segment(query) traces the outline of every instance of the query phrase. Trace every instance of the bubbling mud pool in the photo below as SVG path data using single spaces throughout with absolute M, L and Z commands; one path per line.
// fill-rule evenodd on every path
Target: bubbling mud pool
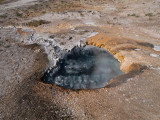
M 109 52 L 101 48 L 99 48 L 91 46 L 86 46 L 88 47 L 76 47 L 71 50 L 71 51 L 66 53 L 57 63 L 56 67 L 45 73 L 43 79 L 45 83 L 55 84 L 62 87 L 75 90 L 78 89 L 93 89 L 105 87 L 110 80 L 120 75 L 124 74 L 120 69 L 120 64 L 118 60 L 113 57 Z

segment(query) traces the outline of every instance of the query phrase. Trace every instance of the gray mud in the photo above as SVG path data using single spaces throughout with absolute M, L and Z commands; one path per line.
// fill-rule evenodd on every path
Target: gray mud
M 90 89 L 101 88 L 107 85 L 107 84 L 111 79 L 123 74 L 123 73 L 120 69 L 120 65 L 119 61 L 112 56 L 109 52 L 103 49 L 97 48 L 92 46 L 89 46 L 85 47 L 76 47 L 71 50 L 72 51 L 67 53 L 57 62 L 57 66 L 52 69 L 47 71 L 44 76 L 44 82 L 54 84 L 61 86 L 65 88 L 74 89 Z

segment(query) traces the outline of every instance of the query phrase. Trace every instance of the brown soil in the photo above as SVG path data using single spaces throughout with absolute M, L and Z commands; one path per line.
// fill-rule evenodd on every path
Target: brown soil
M 27 119 L 32 120 L 69 120 L 73 119 L 78 120 L 141 120 L 160 120 L 160 66 L 160 52 L 153 49 L 155 45 L 160 45 L 159 41 L 160 39 L 160 4 L 159 0 L 131 0 L 133 1 L 127 0 L 98 0 L 100 1 L 92 0 L 65 0 L 31 1 L 29 2 L 16 0 L 16 1 L 5 0 L 0 3 L 0 37 L 0 119 L 5 120 L 23 120 Z M 76 45 L 77 41 L 85 39 L 87 40 L 87 44 L 105 48 L 113 54 L 121 63 L 121 68 L 126 74 L 113 79 L 109 83 L 105 88 L 90 90 L 79 90 L 75 91 L 64 89 L 54 85 L 42 83 L 41 78 L 45 70 L 50 64 L 53 53 L 52 47 L 47 44 L 46 47 L 43 43 L 48 39 L 57 41 L 52 44 L 58 44 L 65 49 L 69 49 L 71 45 Z M 98 34 L 88 37 L 88 36 L 96 31 Z M 43 23 L 39 21 L 48 21 Z M 73 39 L 69 41 L 70 36 Z

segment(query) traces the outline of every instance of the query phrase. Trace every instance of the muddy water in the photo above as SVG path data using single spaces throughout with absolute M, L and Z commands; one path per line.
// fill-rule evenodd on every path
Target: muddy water
M 120 65 L 119 61 L 112 56 L 109 52 L 103 49 L 94 47 L 93 46 L 89 46 L 85 47 L 76 47 L 71 50 L 71 52 L 66 53 L 66 55 L 62 58 L 58 62 L 56 67 L 44 74 L 44 82 L 54 84 L 61 86 L 65 88 L 74 89 L 88 89 L 101 88 L 107 85 L 107 84 L 111 79 L 123 74 L 124 74 L 120 69 Z

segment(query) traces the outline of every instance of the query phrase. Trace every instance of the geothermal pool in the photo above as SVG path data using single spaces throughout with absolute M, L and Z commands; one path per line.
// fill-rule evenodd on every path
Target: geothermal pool
M 118 60 L 113 57 L 109 52 L 101 48 L 99 48 L 92 46 L 88 46 L 84 47 L 77 47 L 73 48 L 70 52 L 68 52 L 61 58 L 59 60 L 54 68 L 44 74 L 44 82 L 46 83 L 55 84 L 62 87 L 75 90 L 78 89 L 93 89 L 105 87 L 111 79 L 123 74 L 124 74 L 120 69 L 120 64 Z

